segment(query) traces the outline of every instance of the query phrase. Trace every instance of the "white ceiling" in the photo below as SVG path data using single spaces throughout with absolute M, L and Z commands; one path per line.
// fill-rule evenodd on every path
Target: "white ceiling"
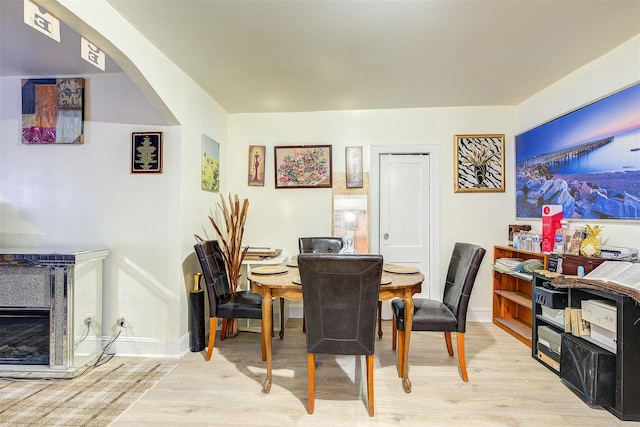
M 230 113 L 495 105 L 512 105 L 520 102 L 580 67 L 601 56 L 640 33 L 640 0 L 421 0 L 350 0 L 234 0 L 108 0 L 116 9 L 214 98 Z M 0 75 L 56 75 L 77 61 L 60 62 L 62 46 L 54 46 L 40 34 L 22 24 L 9 27 L 8 18 L 21 20 L 21 0 L 0 0 L 1 24 Z M 19 17 L 13 17 L 7 12 L 11 3 L 18 4 Z M 119 71 L 116 63 L 107 63 L 107 71 Z M 82 63 L 83 69 L 69 72 L 95 72 Z M 77 58 L 77 44 L 72 50 Z

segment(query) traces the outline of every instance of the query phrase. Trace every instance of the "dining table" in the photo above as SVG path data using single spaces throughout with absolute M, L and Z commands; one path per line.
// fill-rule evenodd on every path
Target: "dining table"
M 291 301 L 302 301 L 302 288 L 300 284 L 300 277 L 296 262 L 277 266 L 271 266 L 260 269 L 253 269 L 247 276 L 251 291 L 263 296 L 262 310 L 263 314 L 261 333 L 262 345 L 265 350 L 267 366 L 266 378 L 263 383 L 262 392 L 269 393 L 272 385 L 272 338 L 270 332 L 272 328 L 272 302 L 274 298 L 284 298 Z M 411 393 L 411 383 L 408 376 L 409 367 L 408 359 L 414 308 L 413 295 L 420 292 L 425 277 L 423 273 L 417 269 L 396 265 L 390 265 L 384 264 L 379 296 L 380 301 L 389 300 L 395 298 L 402 298 L 405 305 L 405 317 L 404 321 L 405 329 L 403 360 L 399 362 L 397 368 L 398 376 L 402 378 L 402 387 L 406 393 Z

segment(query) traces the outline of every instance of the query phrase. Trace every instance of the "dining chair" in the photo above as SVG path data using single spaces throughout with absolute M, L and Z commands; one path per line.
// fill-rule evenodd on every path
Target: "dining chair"
M 445 283 L 442 301 L 420 298 L 414 298 L 414 311 L 412 331 L 443 331 L 449 356 L 453 356 L 451 332 L 456 332 L 458 358 L 461 376 L 464 382 L 468 382 L 465 358 L 464 341 L 466 326 L 466 317 L 470 295 L 481 263 L 486 251 L 481 247 L 473 244 L 457 242 L 454 246 L 449 265 Z M 404 357 L 404 302 L 400 299 L 394 299 L 391 304 L 393 313 L 392 348 L 396 350 L 396 337 L 398 340 L 398 370 L 402 372 Z
M 339 253 L 343 247 L 343 239 L 340 237 L 302 237 L 298 239 L 299 253 L 332 253 L 339 254 Z M 306 324 L 303 312 L 302 330 L 304 334 L 306 331 Z
M 367 403 L 369 417 L 374 415 L 373 365 L 374 361 L 376 315 L 377 303 L 379 296 L 383 259 L 381 255 L 359 254 L 352 255 L 314 254 L 299 254 L 298 262 L 307 327 L 306 337 L 308 373 L 308 413 L 313 414 L 315 403 L 315 354 L 348 355 L 366 355 Z
M 303 237 L 299 239 L 299 253 L 340 253 L 341 250 L 345 248 L 344 240 L 340 237 Z M 382 328 L 382 302 L 378 301 L 378 335 L 381 339 L 383 335 Z M 303 313 L 303 324 L 302 326 L 303 334 L 306 330 L 306 325 Z
M 206 360 L 210 360 L 214 347 L 218 316 L 223 319 L 220 340 L 225 340 L 228 320 L 241 318 L 256 319 L 262 319 L 262 295 L 248 291 L 238 291 L 235 295 L 231 294 L 223 257 L 216 240 L 198 242 L 194 247 L 201 267 L 207 290 L 210 316 L 209 326 L 210 330 Z M 266 350 L 262 339 L 262 360 L 266 360 Z

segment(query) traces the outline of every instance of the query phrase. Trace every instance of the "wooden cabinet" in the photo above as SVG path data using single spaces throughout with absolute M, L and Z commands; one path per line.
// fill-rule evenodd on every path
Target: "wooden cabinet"
M 502 258 L 518 258 L 522 260 L 537 259 L 541 261 L 546 269 L 548 258 L 547 254 L 537 253 L 517 249 L 507 246 L 494 246 L 493 296 L 493 323 L 506 331 L 527 345 L 531 347 L 532 331 L 532 275 L 501 270 L 495 267 L 495 260 Z

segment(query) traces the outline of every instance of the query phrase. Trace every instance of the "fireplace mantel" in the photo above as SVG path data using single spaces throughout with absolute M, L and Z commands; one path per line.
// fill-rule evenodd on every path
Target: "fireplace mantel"
M 76 250 L 22 248 L 18 249 L 0 249 L 0 311 L 6 324 L 1 328 L 6 331 L 11 324 L 21 322 L 19 331 L 24 334 L 30 313 L 44 320 L 48 334 L 48 357 L 43 361 L 38 358 L 31 360 L 26 356 L 23 363 L 14 356 L 6 357 L 0 351 L 0 377 L 23 373 L 47 377 L 72 377 L 78 369 L 98 356 L 102 348 L 102 292 L 103 262 L 109 254 L 109 249 L 89 250 Z M 0 348 L 6 348 L 13 345 L 21 349 L 28 348 L 26 344 L 12 342 L 14 334 L 5 333 L 0 335 Z

